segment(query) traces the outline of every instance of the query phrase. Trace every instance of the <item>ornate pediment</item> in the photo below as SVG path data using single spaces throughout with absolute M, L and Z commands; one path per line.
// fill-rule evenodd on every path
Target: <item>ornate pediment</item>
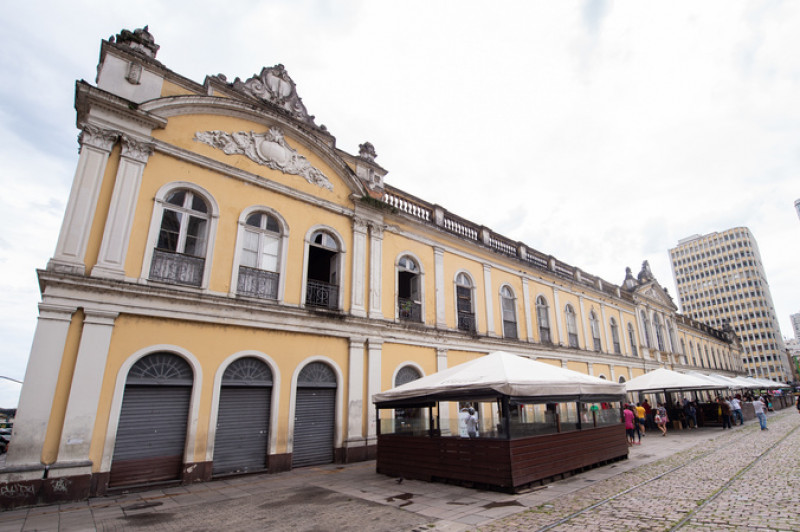
M 238 77 L 234 80 L 233 88 L 248 95 L 275 105 L 290 113 L 293 117 L 314 126 L 314 116 L 309 114 L 297 93 L 295 84 L 281 63 L 272 67 L 263 67 L 261 73 L 243 81 Z
M 653 280 L 638 287 L 634 292 L 640 298 L 646 299 L 655 304 L 667 307 L 677 312 L 677 308 L 672 299 L 664 288 L 659 285 L 657 281 Z
M 301 176 L 311 183 L 327 189 L 332 190 L 333 186 L 330 180 L 318 169 L 312 166 L 310 162 L 287 143 L 280 127 L 272 127 L 266 133 L 244 132 L 229 133 L 221 131 L 213 131 L 197 132 L 194 139 L 221 150 L 228 155 L 239 154 L 244 155 L 260 165 L 289 174 Z

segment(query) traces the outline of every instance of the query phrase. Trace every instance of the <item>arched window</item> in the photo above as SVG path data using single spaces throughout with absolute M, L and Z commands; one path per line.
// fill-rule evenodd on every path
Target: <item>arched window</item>
M 455 283 L 456 287 L 457 326 L 459 330 L 472 332 L 476 331 L 476 324 L 475 313 L 473 303 L 473 286 L 472 281 L 468 275 L 462 272 L 457 275 Z
M 395 387 L 412 382 L 422 377 L 422 376 L 418 370 L 412 366 L 406 365 L 401 368 L 396 375 L 394 385 Z
M 540 336 L 540 341 L 543 343 L 551 343 L 552 341 L 549 322 L 549 308 L 546 300 L 543 296 L 539 296 L 536 301 L 536 306 L 537 318 Z
M 687 364 L 688 363 L 686 350 L 685 346 L 685 342 L 684 338 L 680 338 L 680 346 L 683 363 L 683 364 Z
M 161 217 L 158 235 L 151 261 L 149 278 L 156 281 L 193 286 L 202 286 L 205 266 L 210 215 L 206 201 L 196 192 L 186 189 L 179 189 L 168 193 L 163 202 L 159 202 Z
M 516 315 L 516 300 L 513 292 L 510 287 L 506 285 L 501 288 L 500 294 L 502 314 L 503 324 L 503 336 L 506 338 L 518 338 Z
M 689 344 L 691 356 L 691 361 L 692 365 L 697 366 L 697 360 L 695 351 L 695 347 L 692 341 L 690 341 Z
M 663 326 L 659 317 L 654 314 L 653 317 L 653 327 L 656 333 L 657 345 L 659 351 L 665 351 L 664 341 L 663 334 Z
M 621 383 L 625 383 L 626 381 L 626 379 L 622 376 L 621 375 L 618 379 L 618 382 Z
M 671 321 L 670 320 L 666 320 L 669 337 L 670 347 L 673 352 L 678 348 L 678 344 L 676 340 L 675 331 Z M 681 353 L 685 355 L 685 351 Z
M 701 366 L 703 367 L 710 366 L 710 360 L 707 346 L 703 346 L 705 355 L 705 358 L 701 357 Z
M 576 316 L 573 307 L 568 303 L 565 308 L 566 321 L 567 325 L 568 339 L 569 346 L 575 348 L 579 348 Z
M 638 349 L 636 343 L 635 333 L 633 325 L 630 323 L 628 323 L 628 333 L 632 356 L 638 356 Z
M 595 351 L 602 351 L 600 332 L 599 322 L 596 313 L 592 310 L 589 317 L 590 321 L 590 325 L 593 341 L 593 346 Z
M 649 321 L 647 318 L 645 311 L 641 311 L 640 314 L 643 330 L 645 342 L 645 346 L 652 349 L 652 344 L 650 336 L 649 325 Z
M 339 309 L 340 273 L 339 269 L 341 264 L 340 249 L 336 239 L 330 233 L 320 230 L 313 233 L 308 244 L 308 256 L 305 303 L 309 306 L 333 309 Z
M 254 212 L 245 218 L 240 235 L 240 245 L 239 268 L 236 293 L 249 296 L 268 299 L 278 299 L 279 291 L 279 278 L 282 234 L 281 225 L 276 217 L 266 212 Z
M 410 256 L 404 255 L 398 260 L 397 267 L 397 301 L 398 315 L 399 319 L 408 321 L 423 322 L 422 313 L 421 278 L 420 268 L 416 261 Z
M 614 317 L 610 318 L 610 323 L 611 335 L 614 352 L 616 354 L 621 354 L 621 350 L 619 333 L 619 329 L 616 321 Z

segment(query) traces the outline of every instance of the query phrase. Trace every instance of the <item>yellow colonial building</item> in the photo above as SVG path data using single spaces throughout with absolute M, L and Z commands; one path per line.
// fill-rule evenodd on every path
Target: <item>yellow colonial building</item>
M 166 481 L 195 482 L 233 473 L 286 470 L 298 466 L 372 459 L 375 452 L 376 420 L 370 397 L 376 393 L 500 349 L 621 383 L 654 368 L 703 369 L 732 374 L 742 372 L 741 351 L 735 336 L 684 317 L 644 264 L 637 278 L 629 271 L 622 285 L 608 282 L 386 184 L 372 144 L 364 142 L 355 156 L 338 149 L 334 137 L 310 115 L 282 64 L 241 81 L 213 75 L 200 84 L 176 74 L 155 59 L 158 47 L 146 27 L 103 42 L 96 84 L 76 83 L 76 104 L 81 150 L 55 254 L 39 275 L 42 300 L 6 467 L 0 471 L 5 506 L 105 493 L 109 489 Z

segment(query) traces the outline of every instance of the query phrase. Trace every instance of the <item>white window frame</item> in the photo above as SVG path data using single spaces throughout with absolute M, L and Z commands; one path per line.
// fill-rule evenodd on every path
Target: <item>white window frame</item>
M 499 298 L 501 319 L 503 335 L 505 338 L 505 314 L 504 301 L 509 300 L 511 301 L 513 313 L 515 335 L 512 339 L 519 339 L 520 337 L 519 324 L 517 306 L 517 298 L 514 289 L 507 283 L 500 286 L 499 293 Z M 504 290 L 507 290 L 510 295 L 510 297 L 503 294 Z
M 577 316 L 574 309 L 571 304 L 567 303 L 564 310 L 567 333 L 567 344 L 569 347 L 579 349 L 580 347 L 580 339 L 577 324 Z M 575 340 L 575 345 L 572 345 L 571 338 L 574 334 Z
M 609 324 L 611 332 L 611 346 L 613 350 L 614 354 L 622 354 L 622 346 L 620 342 L 619 327 L 614 317 L 611 317 Z
M 169 284 L 170 287 L 193 290 L 199 289 L 207 292 L 214 254 L 219 215 L 219 207 L 213 196 L 205 189 L 193 183 L 178 181 L 163 185 L 157 192 L 154 198 L 154 205 L 139 278 L 139 283 L 146 284 L 150 282 L 162 284 L 158 281 L 150 281 L 149 277 L 154 251 L 158 242 L 164 209 L 170 207 L 166 200 L 169 194 L 180 189 L 185 189 L 202 198 L 206 203 L 209 209 L 209 216 L 206 247 L 204 259 L 204 269 L 201 283 L 199 287 L 179 284 Z
M 550 314 L 550 306 L 547 299 L 543 294 L 538 294 L 535 300 L 536 316 L 537 329 L 540 343 L 554 343 L 554 339 L 552 321 Z M 543 308 L 545 312 L 544 315 L 547 321 L 547 329 L 549 336 L 549 340 L 542 340 L 542 330 L 539 311 L 540 307 L 539 302 L 540 298 L 544 303 Z
M 453 279 L 453 293 L 455 322 L 455 330 L 463 330 L 458 328 L 458 286 L 466 287 L 466 285 L 459 284 L 459 278 L 462 274 L 469 280 L 471 313 L 472 313 L 474 321 L 474 333 L 478 333 L 478 318 L 476 296 L 476 285 L 474 277 L 466 270 L 461 269 L 456 272 Z
M 401 270 L 400 261 L 406 257 L 412 260 L 416 265 L 418 269 L 417 275 L 419 286 L 419 299 L 421 318 L 420 323 L 426 323 L 425 286 L 425 273 L 422 262 L 416 254 L 407 250 L 398 254 L 394 262 L 395 273 L 394 280 L 395 283 L 394 290 L 395 297 L 393 303 L 396 321 L 400 321 L 398 300 L 399 288 L 399 274 Z M 402 271 L 408 271 L 404 269 Z
M 337 261 L 337 270 L 339 274 L 338 287 L 338 300 L 336 310 L 344 311 L 345 264 L 346 248 L 342 236 L 332 227 L 325 225 L 315 225 L 308 230 L 304 238 L 304 248 L 302 278 L 300 297 L 300 307 L 306 308 L 306 299 L 309 251 L 312 244 L 311 240 L 314 234 L 320 231 L 327 233 L 332 237 L 338 246 Z
M 593 344 L 592 349 L 599 352 L 602 351 L 602 339 L 600 331 L 599 320 L 595 311 L 591 310 L 589 314 L 590 328 L 592 335 Z
M 284 296 L 289 236 L 289 227 L 285 220 L 278 212 L 271 208 L 263 205 L 254 205 L 242 211 L 239 218 L 238 223 L 236 244 L 234 256 L 229 295 L 233 296 L 237 295 L 239 268 L 241 262 L 242 248 L 244 244 L 245 233 L 247 229 L 246 221 L 249 216 L 256 213 L 263 213 L 268 214 L 277 220 L 280 228 L 278 266 L 278 276 L 279 274 L 277 301 L 283 302 Z

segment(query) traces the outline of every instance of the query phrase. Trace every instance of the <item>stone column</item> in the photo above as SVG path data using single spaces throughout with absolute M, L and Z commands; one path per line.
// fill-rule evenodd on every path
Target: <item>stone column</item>
M 487 264 L 483 264 L 484 282 L 484 290 L 486 311 L 487 336 L 497 336 L 499 335 L 495 328 L 495 323 L 493 309 L 492 278 L 491 273 L 492 267 Z
M 72 380 L 71 390 L 67 405 L 57 460 L 51 471 L 51 476 L 65 476 L 91 473 L 91 463 L 88 458 L 99 402 L 105 367 L 115 320 L 119 313 L 85 309 L 83 328 Z
M 367 231 L 367 223 L 361 218 L 355 217 L 353 220 L 353 253 L 351 306 L 350 313 L 359 317 L 366 317 L 367 315 L 365 308 L 366 279 L 366 266 L 367 257 L 366 253 Z
M 376 444 L 376 412 L 372 400 L 374 394 L 381 392 L 382 352 L 383 340 L 378 338 L 370 338 L 368 342 L 368 363 L 367 396 L 366 396 L 368 415 L 367 445 L 372 445 Z
M 534 323 L 531 306 L 529 282 L 527 278 L 522 278 L 523 302 L 525 317 L 527 339 L 530 343 L 534 341 L 533 328 L 533 323 Z
M 119 136 L 118 132 L 103 129 L 90 125 L 85 125 L 79 139 L 81 144 L 80 155 L 65 213 L 54 256 L 48 263 L 47 269 L 83 275 L 85 271 L 85 255 L 99 195 L 110 152 Z
M 9 448 L 6 460 L 6 466 L 31 466 L 42 467 L 41 460 L 47 428 L 71 319 L 77 307 L 54 305 L 40 303 L 38 318 L 14 425 L 14 443 Z M 29 478 L 41 478 L 41 469 L 39 471 Z M 20 478 L 14 480 L 23 480 L 28 478 Z
M 370 267 L 369 318 L 374 319 L 382 319 L 382 254 L 383 226 L 379 224 L 373 223 L 370 226 Z
M 448 368 L 448 362 L 447 358 L 448 354 L 448 349 L 444 348 L 437 348 L 436 353 L 436 371 L 439 372 Z M 439 414 L 440 429 L 442 435 L 451 435 L 450 424 L 450 412 L 442 410 L 440 410 Z
M 562 342 L 567 336 L 564 327 L 562 315 L 563 313 L 559 300 L 559 290 L 556 288 L 553 289 L 554 297 L 554 314 L 555 314 L 557 330 L 558 334 L 558 338 L 553 338 L 553 342 L 562 345 L 566 345 Z
M 365 445 L 363 430 L 364 380 L 365 338 L 354 337 L 350 339 L 348 373 L 348 413 L 347 436 L 345 442 L 346 448 L 361 447 Z
M 609 353 L 614 353 L 613 338 L 611 334 L 610 325 L 606 313 L 606 306 L 602 303 L 600 303 L 600 309 L 602 324 L 601 330 L 604 332 L 605 338 L 605 344 L 606 348 L 605 351 Z
M 583 326 L 584 332 L 584 348 L 588 350 L 594 350 L 593 339 L 589 323 L 589 317 L 585 311 L 584 298 L 583 296 L 579 296 L 579 304 L 580 318 Z
M 104 231 L 97 263 L 92 270 L 92 276 L 119 279 L 125 279 L 125 261 L 143 172 L 149 157 L 153 152 L 153 144 L 145 143 L 123 136 L 121 140 L 121 156 Z
M 591 362 L 587 362 L 587 371 L 588 375 L 593 376 L 594 376 L 594 372 L 593 363 Z
M 444 257 L 444 250 L 438 247 L 434 247 L 434 265 L 436 313 L 436 328 L 447 328 L 446 316 L 445 293 L 444 264 L 443 255 Z

